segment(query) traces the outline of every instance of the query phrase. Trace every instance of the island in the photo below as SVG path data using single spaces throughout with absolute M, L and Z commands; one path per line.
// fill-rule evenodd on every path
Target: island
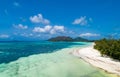
M 57 42 L 63 41 L 68 42 L 93 42 L 93 40 L 90 40 L 80 37 L 73 38 L 68 36 L 58 36 L 56 37 L 55 37 L 48 39 L 48 41 Z

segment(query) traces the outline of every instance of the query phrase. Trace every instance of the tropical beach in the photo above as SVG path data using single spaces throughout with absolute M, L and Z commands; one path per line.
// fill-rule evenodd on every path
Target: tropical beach
M 4 58 L 4 62 L 0 64 L 0 77 L 117 77 L 117 75 L 108 73 L 101 69 L 96 68 L 91 65 L 85 61 L 77 57 L 70 53 L 81 49 L 84 49 L 85 46 L 86 47 L 91 46 L 92 43 L 84 42 L 53 42 L 55 43 L 49 42 L 33 42 L 26 44 L 26 42 L 23 42 L 22 44 L 19 42 L 12 43 L 14 42 L 10 43 L 0 43 L 0 45 L 9 45 L 9 47 L 5 48 L 4 47 L 4 51 L 13 45 L 15 46 L 13 47 L 18 47 L 17 51 L 15 52 L 5 52 L 1 54 L 5 56 L 9 54 L 9 55 L 16 56 L 19 52 L 21 48 L 25 50 L 21 51 L 25 53 L 23 54 L 28 54 L 28 52 L 31 53 L 28 50 L 28 47 L 31 48 L 31 52 L 39 46 L 40 47 L 39 53 L 35 54 L 35 50 L 33 55 L 32 53 L 30 56 L 26 56 L 21 53 L 21 57 L 16 60 L 12 61 L 9 56 L 9 58 L 7 58 L 9 61 L 9 63 L 5 63 L 4 64 L 5 60 Z M 41 53 L 41 49 L 43 51 L 43 49 L 45 49 L 44 53 L 42 52 Z M 53 48 L 57 48 L 57 50 L 53 50 Z M 61 46 L 62 44 L 62 49 L 58 46 Z M 26 52 L 26 48 L 27 46 L 27 50 Z M 45 48 L 47 47 L 47 51 Z M 50 48 L 51 46 L 52 48 L 52 49 Z M 10 49 L 13 50 L 13 48 Z M 90 49 L 86 50 L 89 51 L 89 50 Z M 11 55 L 14 54 L 16 54 L 15 55 Z M 49 54 L 48 52 L 49 50 Z M 1 58 L 0 60 L 2 60 Z
M 0 0 L 0 77 L 120 77 L 120 0 Z
M 114 60 L 109 57 L 106 56 L 106 57 L 101 56 L 101 55 L 99 51 L 94 49 L 94 42 L 91 46 L 79 49 L 79 50 L 73 52 L 73 56 L 74 55 L 81 58 L 82 59 L 87 62 L 94 66 L 102 69 L 110 73 L 117 74 L 119 77 L 120 75 L 120 61 Z

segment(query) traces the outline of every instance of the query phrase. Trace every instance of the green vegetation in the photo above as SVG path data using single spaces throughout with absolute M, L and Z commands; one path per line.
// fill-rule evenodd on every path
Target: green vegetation
M 95 44 L 94 48 L 100 51 L 101 55 L 104 56 L 105 56 L 105 55 L 110 57 L 114 59 L 116 59 L 120 61 L 120 40 L 110 39 L 101 39 L 103 40 L 99 40 L 95 41 Z

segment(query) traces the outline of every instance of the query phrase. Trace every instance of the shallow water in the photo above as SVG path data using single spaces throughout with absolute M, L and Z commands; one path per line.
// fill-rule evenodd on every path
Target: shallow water
M 0 52 L 3 52 L 1 53 L 0 54 L 0 63 L 1 61 L 0 68 L 0 77 L 116 77 L 116 76 L 105 72 L 105 71 L 99 69 L 92 66 L 88 63 L 87 63 L 81 59 L 72 55 L 71 52 L 72 52 L 82 47 L 84 47 L 90 45 L 91 45 L 91 43 L 79 42 L 80 43 L 76 42 L 77 43 L 73 42 L 74 43 L 64 42 L 55 43 L 49 42 L 25 42 L 19 43 L 14 42 L 10 43 L 0 43 Z
M 0 77 L 117 77 L 115 76 L 107 73 L 102 70 L 99 69 L 92 66 L 88 63 L 87 63 L 79 58 L 74 56 L 71 54 L 69 53 L 79 48 L 77 44 L 77 48 L 76 45 L 74 45 L 68 48 L 65 48 L 57 50 L 51 53 L 47 53 L 37 54 L 26 57 L 22 57 L 15 61 L 11 61 L 10 63 L 4 63 L 0 64 Z
M 56 51 L 60 49 L 67 48 L 67 47 L 75 45 L 76 47 L 76 45 L 80 46 L 83 46 L 87 43 L 81 43 L 67 42 L 51 42 L 45 41 L 41 41 L 39 42 L 0 42 L 0 64 L 3 63 L 8 63 L 12 61 L 14 61 L 22 57 L 26 57 L 31 55 L 38 54 L 47 53 L 51 53 Z

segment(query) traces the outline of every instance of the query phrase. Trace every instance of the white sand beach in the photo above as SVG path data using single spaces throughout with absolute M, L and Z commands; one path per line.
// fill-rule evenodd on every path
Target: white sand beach
M 100 53 L 98 53 L 100 52 L 96 50 L 92 47 L 95 45 L 93 45 L 88 47 L 82 48 L 73 52 L 73 55 L 77 56 L 81 58 L 85 61 L 96 67 L 100 68 L 108 72 L 114 74 L 118 74 L 116 75 L 120 76 L 120 62 L 118 61 L 116 61 L 110 58 L 106 57 L 101 57 Z

